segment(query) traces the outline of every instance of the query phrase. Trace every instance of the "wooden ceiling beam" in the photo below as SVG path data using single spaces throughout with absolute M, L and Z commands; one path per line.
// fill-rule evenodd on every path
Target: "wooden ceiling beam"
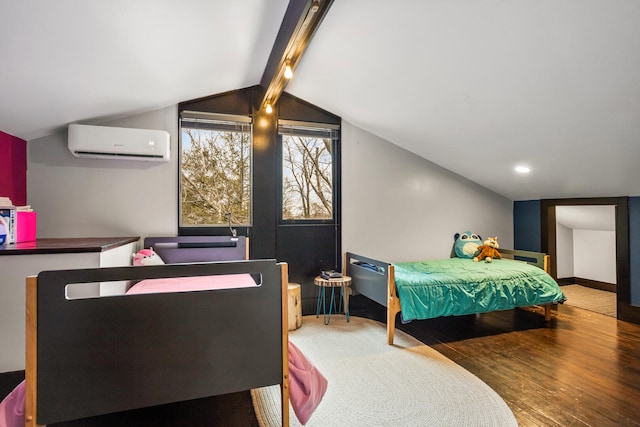
M 274 106 L 284 90 L 288 80 L 284 75 L 287 62 L 294 71 L 314 34 L 334 0 L 290 0 L 260 83 L 266 90 L 260 105 L 260 109 L 266 109 L 267 104 Z

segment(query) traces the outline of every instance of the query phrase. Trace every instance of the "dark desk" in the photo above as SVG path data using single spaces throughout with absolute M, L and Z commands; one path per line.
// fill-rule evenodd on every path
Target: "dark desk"
M 134 242 L 138 241 L 140 237 L 99 237 L 95 238 L 52 238 L 38 239 L 34 241 L 24 242 L 4 245 L 0 245 L 0 256 L 5 255 L 49 254 L 56 253 L 74 253 L 101 252 Z

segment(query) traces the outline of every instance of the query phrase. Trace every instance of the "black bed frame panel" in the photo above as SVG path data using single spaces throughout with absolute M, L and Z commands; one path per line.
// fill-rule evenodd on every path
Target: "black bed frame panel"
M 352 287 L 355 292 L 361 294 L 386 307 L 388 304 L 388 297 L 389 263 L 362 256 L 347 251 L 345 258 L 345 275 L 352 277 Z M 356 264 L 357 261 L 367 263 L 376 267 L 378 271 L 374 271 Z
M 46 424 L 138 408 L 222 394 L 282 383 L 282 292 L 280 267 L 274 259 L 253 261 L 58 271 L 48 271 L 38 274 L 37 297 L 37 424 Z M 236 273 L 261 275 L 263 284 L 259 287 L 195 292 L 131 295 L 72 300 L 65 299 L 65 284 L 167 277 L 197 276 Z
M 230 236 L 179 236 L 177 237 L 148 237 L 144 239 L 144 248 L 150 248 L 151 246 L 166 264 L 173 263 L 184 263 L 239 260 L 247 258 L 247 240 L 245 236 L 232 237 Z

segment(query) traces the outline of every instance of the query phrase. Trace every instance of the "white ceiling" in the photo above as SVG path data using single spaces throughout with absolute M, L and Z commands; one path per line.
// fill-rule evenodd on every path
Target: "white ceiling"
M 556 223 L 572 229 L 581 230 L 615 231 L 615 206 L 609 205 L 586 205 L 582 206 L 556 206 Z
M 335 0 L 286 89 L 290 93 L 513 200 L 551 198 L 640 196 L 640 4 L 638 0 L 539 0 L 503 1 Z M 124 116 L 259 83 L 288 2 L 284 0 L 135 0 L 88 1 L 74 0 L 2 0 L 3 24 L 0 28 L 0 130 L 28 140 L 63 129 L 70 122 Z M 518 162 L 529 166 L 532 172 L 525 176 L 514 175 L 513 168 Z
M 165 107 L 183 101 L 255 85 L 259 83 L 287 6 L 288 0 L 109 0 L 105 1 L 61 0 L 1 0 L 0 12 L 3 17 L 0 31 L 0 130 L 28 140 L 52 133 L 72 122 L 100 118 L 114 118 Z

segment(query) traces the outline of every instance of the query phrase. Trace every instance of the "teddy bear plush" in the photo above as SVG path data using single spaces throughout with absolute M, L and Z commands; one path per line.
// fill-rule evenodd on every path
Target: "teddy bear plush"
M 500 259 L 501 255 L 498 250 L 499 246 L 497 237 L 489 237 L 483 241 L 483 245 L 478 247 L 479 252 L 473 259 L 474 262 L 478 262 L 484 260 L 489 263 L 494 259 Z

